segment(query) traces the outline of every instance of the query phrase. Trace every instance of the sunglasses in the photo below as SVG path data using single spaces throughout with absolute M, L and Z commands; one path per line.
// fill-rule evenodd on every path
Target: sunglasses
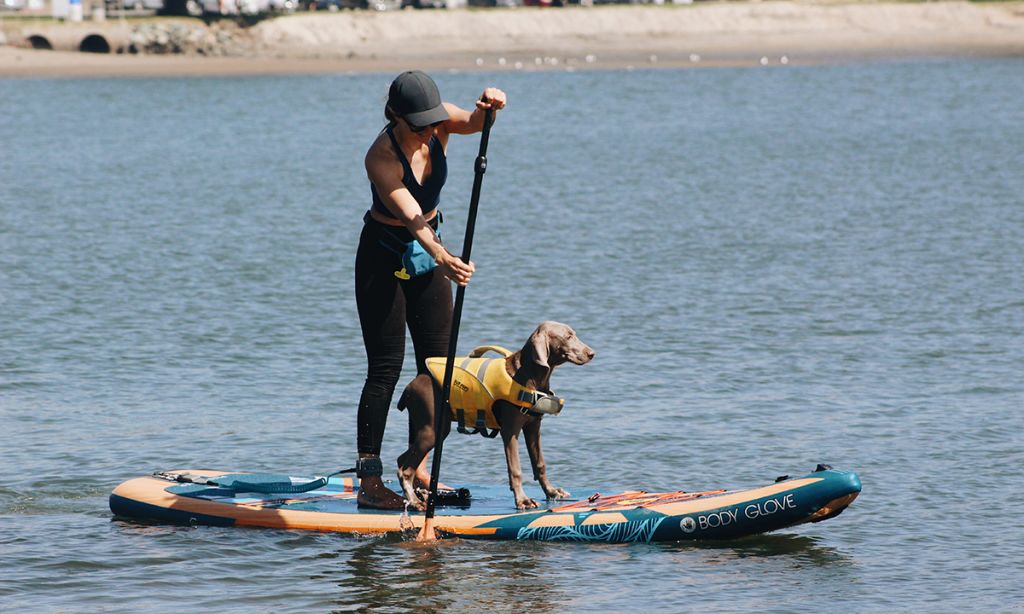
M 409 127 L 412 132 L 417 133 L 421 133 L 429 128 L 435 128 L 443 123 L 442 121 L 437 122 L 430 124 L 426 126 L 416 126 L 410 123 L 403 118 L 403 119 Z

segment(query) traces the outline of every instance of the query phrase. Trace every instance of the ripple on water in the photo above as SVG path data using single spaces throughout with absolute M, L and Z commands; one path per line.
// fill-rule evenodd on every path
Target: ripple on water
M 568 400 L 564 413 L 544 422 L 545 459 L 554 482 L 584 491 L 619 487 L 662 490 L 748 487 L 825 463 L 859 471 L 866 489 L 848 511 L 830 521 L 731 543 L 642 545 L 449 542 L 429 547 L 396 538 L 142 524 L 110 519 L 106 496 L 123 479 L 175 466 L 319 474 L 350 466 L 356 454 L 353 427 L 365 366 L 351 286 L 353 253 L 367 196 L 361 155 L 378 130 L 386 75 L 240 79 L 8 81 L 3 99 L 20 121 L 0 122 L 0 244 L 0 465 L 6 472 L 0 492 L 0 596 L 11 611 L 176 610 L 254 611 L 412 610 L 675 611 L 972 609 L 997 612 L 1023 600 L 1024 538 L 1014 510 L 1022 488 L 1022 288 L 1024 70 L 1012 59 L 900 62 L 792 69 L 503 74 L 494 78 L 515 100 L 494 130 L 461 340 L 518 347 L 543 318 L 568 322 L 599 352 L 590 365 L 560 367 L 553 384 Z M 507 478 L 500 444 L 453 436 L 445 446 L 445 481 L 502 484 Z M 461 240 L 475 146 L 452 139 L 444 237 L 454 250 Z M 470 101 L 479 93 L 480 74 L 438 76 L 448 99 Z M 407 442 L 405 413 L 391 412 L 382 455 L 392 463 Z M 595 117 L 631 117 L 594 127 Z M 410 346 L 401 383 L 412 374 Z

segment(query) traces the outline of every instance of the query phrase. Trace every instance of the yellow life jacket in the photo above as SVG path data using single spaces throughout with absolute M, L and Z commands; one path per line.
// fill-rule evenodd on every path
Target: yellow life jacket
M 503 400 L 520 407 L 526 414 L 539 399 L 551 396 L 525 387 L 514 381 L 505 368 L 506 358 L 514 353 L 510 350 L 499 346 L 483 346 L 475 348 L 468 357 L 455 357 L 450 396 L 451 419 L 459 423 L 458 432 L 468 434 L 482 433 L 487 437 L 496 437 L 500 424 L 492 411 L 495 400 Z M 426 358 L 426 366 L 439 385 L 443 385 L 446 357 Z M 488 351 L 498 353 L 501 358 L 486 358 L 481 356 Z M 474 430 L 466 429 L 466 423 L 473 425 Z M 560 409 L 562 400 L 556 399 Z M 485 429 L 493 429 L 490 434 Z

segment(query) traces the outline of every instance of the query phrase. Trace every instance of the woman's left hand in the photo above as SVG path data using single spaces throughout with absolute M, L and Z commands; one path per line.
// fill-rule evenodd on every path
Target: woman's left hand
M 505 92 L 497 88 L 490 87 L 485 89 L 480 99 L 476 103 L 477 108 L 499 110 L 506 106 L 507 98 Z

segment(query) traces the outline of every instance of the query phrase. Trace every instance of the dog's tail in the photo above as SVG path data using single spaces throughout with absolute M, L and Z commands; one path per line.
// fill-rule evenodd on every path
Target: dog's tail
M 408 387 L 406 387 L 398 400 L 397 407 L 399 411 L 404 411 L 408 406 L 408 401 L 407 396 L 409 393 Z

